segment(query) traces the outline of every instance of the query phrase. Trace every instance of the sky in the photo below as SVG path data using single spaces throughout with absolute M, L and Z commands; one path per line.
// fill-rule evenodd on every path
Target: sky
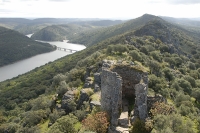
M 0 18 L 8 17 L 31 18 L 99 18 L 122 19 L 129 19 L 138 17 L 144 14 L 150 14 L 158 16 L 166 16 L 180 18 L 200 18 L 200 0 L 0 0 Z

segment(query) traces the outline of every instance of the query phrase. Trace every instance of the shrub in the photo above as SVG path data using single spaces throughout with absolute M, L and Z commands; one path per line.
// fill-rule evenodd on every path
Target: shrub
M 113 52 L 119 52 L 117 53 L 121 54 L 125 52 L 128 52 L 129 50 L 126 45 L 118 44 L 116 45 L 109 45 L 107 49 L 107 53 L 109 54 Z
M 72 113 L 77 117 L 79 121 L 81 121 L 85 118 L 86 114 L 87 113 L 83 110 L 77 110 Z
M 150 88 L 151 88 L 156 92 L 158 93 L 162 88 L 166 88 L 166 81 L 164 79 L 157 77 L 154 75 L 149 75 L 149 85 L 148 83 L 149 87 Z
M 159 52 L 158 51 L 154 51 L 149 54 L 156 60 L 160 62 L 162 61 L 160 60 L 162 60 Z
M 98 133 L 106 133 L 108 128 L 109 123 L 108 120 L 108 116 L 106 112 L 97 112 L 97 113 L 93 115 L 89 115 L 87 118 L 82 121 L 82 123 L 86 131 L 88 130 L 90 131 L 94 131 Z
M 163 103 L 157 102 L 153 104 L 150 110 L 151 116 L 153 117 L 159 114 L 167 115 L 171 114 L 174 110 L 174 107 L 170 105 L 168 105 L 162 102 Z
M 137 118 L 136 119 L 133 124 L 133 126 L 130 133 L 149 133 L 152 129 L 152 127 L 148 128 L 150 127 L 147 128 L 146 124 L 145 126 L 145 122 Z
M 169 47 L 167 45 L 163 45 L 160 47 L 160 51 L 163 52 L 169 52 Z
M 196 87 L 196 82 L 194 78 L 188 75 L 187 75 L 183 78 L 188 81 L 192 87 Z
M 62 132 L 67 133 L 75 133 L 79 131 L 81 127 L 81 125 L 78 121 L 77 117 L 73 116 L 75 115 L 70 114 L 65 116 L 64 116 L 58 119 L 50 128 L 49 133 L 64 133 Z
M 133 51 L 130 51 L 129 55 L 131 56 L 133 61 L 141 61 L 142 59 L 140 54 L 138 54 L 140 53 L 135 50 L 131 50 Z
M 163 71 L 165 75 L 165 79 L 166 77 L 169 81 L 169 82 L 174 79 L 173 73 L 171 71 L 171 69 L 170 69 L 166 67 L 167 68 L 165 68 L 161 71 Z

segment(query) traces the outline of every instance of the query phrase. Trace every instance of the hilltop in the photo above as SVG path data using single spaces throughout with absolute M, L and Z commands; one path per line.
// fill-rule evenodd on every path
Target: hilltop
M 140 27 L 145 25 L 148 22 L 155 19 L 159 19 L 161 18 L 152 15 L 146 14 L 138 18 L 127 21 L 121 24 L 115 25 L 110 27 L 93 30 L 79 34 L 78 34 L 72 38 L 70 38 L 70 42 L 74 43 L 78 43 L 86 45 L 86 46 L 90 46 L 95 44 L 101 41 L 117 35 L 124 34 L 122 33 L 129 32 L 135 30 Z
M 28 58 L 35 55 L 47 52 L 53 51 L 54 49 L 50 44 L 40 43 L 33 40 L 29 38 L 18 32 L 2 27 L 0 27 L 0 66 L 6 65 L 20 60 Z
M 49 63 L 28 73 L 13 79 L 0 83 L 0 116 L 1 120 L 0 131 L 27 132 L 46 132 L 50 133 L 59 132 L 80 132 L 89 131 L 106 133 L 108 129 L 115 130 L 124 130 L 134 133 L 138 132 L 147 133 L 152 132 L 152 133 L 165 131 L 169 132 L 198 133 L 200 130 L 200 118 L 199 114 L 200 108 L 200 52 L 199 41 L 197 33 L 176 25 L 171 24 L 155 16 L 145 15 L 139 19 L 146 19 L 146 24 L 144 21 L 143 25 L 126 22 L 131 25 L 138 25 L 130 30 L 130 28 L 119 34 L 115 33 L 109 32 L 111 37 L 104 40 L 101 37 L 98 42 L 83 50 L 62 58 L 54 62 Z M 131 127 L 126 121 L 132 118 Z M 126 120 L 121 119 L 121 114 L 126 115 Z M 122 97 L 128 102 L 124 102 L 118 97 Z M 100 95 L 102 90 L 104 95 Z M 107 113 L 102 109 L 106 109 Z M 97 36 L 90 36 L 96 38 Z M 123 108 L 121 107 L 123 102 Z

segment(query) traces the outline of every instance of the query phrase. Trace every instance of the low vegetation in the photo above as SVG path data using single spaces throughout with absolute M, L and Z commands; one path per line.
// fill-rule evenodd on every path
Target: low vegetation
M 85 81 L 86 68 L 92 66 L 95 68 L 91 73 L 96 72 L 103 59 L 110 59 L 115 60 L 123 65 L 125 63 L 136 66 L 140 70 L 146 70 L 149 74 L 149 93 L 152 95 L 162 95 L 167 101 L 167 103 L 155 103 L 150 110 L 149 120 L 145 122 L 138 119 L 132 126 L 130 132 L 135 133 L 142 132 L 163 133 L 161 132 L 190 133 L 200 133 L 200 84 L 199 46 L 198 39 L 195 39 L 195 34 L 190 35 L 180 30 L 176 30 L 173 32 L 169 31 L 176 41 L 172 42 L 164 41 L 167 37 L 163 29 L 161 33 L 159 29 L 168 26 L 160 21 L 153 21 L 136 32 L 128 32 L 102 41 L 95 45 L 89 47 L 84 50 L 62 58 L 54 62 L 49 63 L 28 73 L 13 79 L 0 83 L 0 132 L 6 131 L 10 133 L 19 132 L 39 132 L 43 129 L 39 126 L 49 120 L 49 127 L 46 127 L 46 132 L 90 132 L 106 132 L 109 125 L 109 119 L 106 113 L 97 108 L 91 109 L 89 102 L 84 102 L 80 108 L 76 108 L 80 97 L 80 92 Z M 70 112 L 66 112 L 62 110 L 57 110 L 54 105 L 59 103 L 67 90 L 71 90 L 75 96 L 74 100 L 69 103 Z M 146 28 L 154 27 L 152 34 L 146 34 Z M 52 98 L 56 93 L 58 96 L 55 104 Z M 91 98 L 97 99 L 95 95 L 91 93 Z M 76 87 L 76 92 L 72 91 Z M 158 35 L 162 38 L 157 38 Z M 191 48 L 184 48 L 189 46 Z

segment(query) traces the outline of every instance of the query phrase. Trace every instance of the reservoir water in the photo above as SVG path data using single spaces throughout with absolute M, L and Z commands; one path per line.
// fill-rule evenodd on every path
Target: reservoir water
M 55 60 L 70 54 L 72 53 L 64 51 L 56 50 L 55 51 L 38 55 L 32 57 L 27 59 L 22 60 L 12 64 L 1 67 L 0 68 L 0 82 L 1 82 L 5 80 L 13 78 L 19 75 L 23 74 L 32 70 L 37 67 L 39 67 L 46 64 L 47 63 Z M 68 49 L 70 49 L 79 51 L 85 49 L 85 46 L 77 44 L 68 43 L 65 41 L 66 42 L 61 42 L 55 41 L 57 42 L 46 42 L 52 44 L 52 45 L 56 45 L 56 46 Z M 32 35 L 26 35 L 29 37 Z

